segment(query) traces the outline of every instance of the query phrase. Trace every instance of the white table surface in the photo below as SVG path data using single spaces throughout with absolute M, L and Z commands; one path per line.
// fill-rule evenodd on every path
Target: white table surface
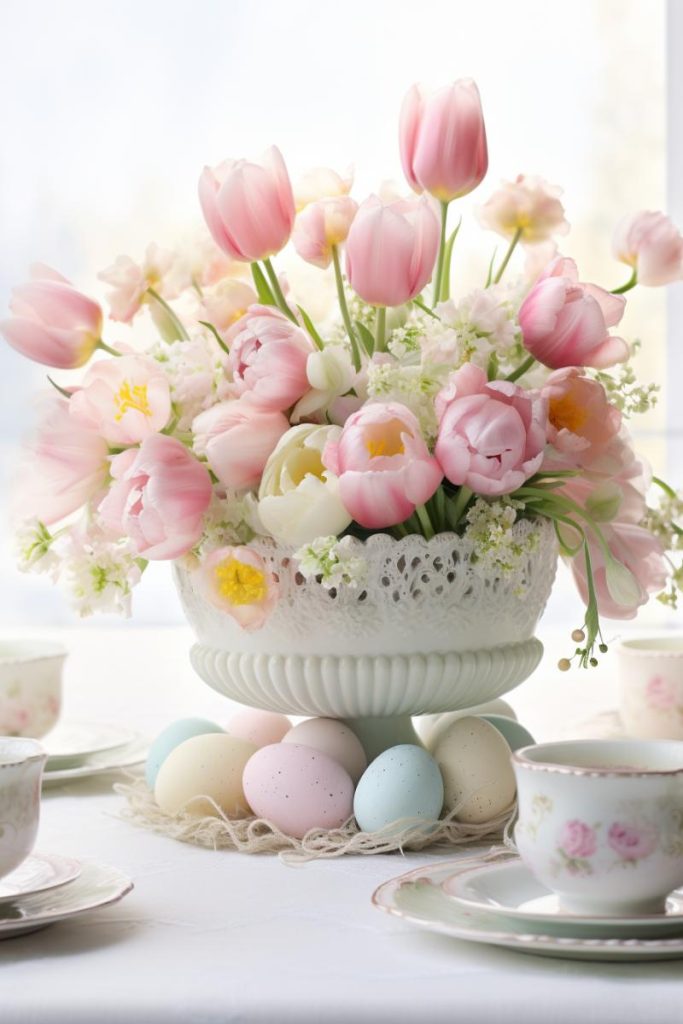
M 134 878 L 136 890 L 117 905 L 34 934 L 0 943 L 0 1023 L 5 1024 L 207 1024 L 215 1022 L 401 1021 L 530 1024 L 682 1024 L 683 963 L 595 964 L 545 959 L 457 941 L 419 931 L 372 908 L 369 897 L 380 882 L 423 863 L 444 858 L 444 853 L 341 858 L 291 868 L 274 857 L 209 851 L 174 842 L 135 827 L 116 817 L 123 804 L 107 779 L 73 783 L 46 791 L 37 849 L 110 862 Z M 177 716 L 198 713 L 225 722 L 231 707 L 194 677 L 186 656 L 191 639 L 188 629 L 52 630 L 72 651 L 66 674 L 65 718 L 109 720 L 131 724 L 151 735 Z M 614 704 L 614 666 L 610 660 L 593 674 L 560 674 L 552 667 L 556 656 L 547 658 L 532 679 L 510 697 L 520 717 L 540 740 L 571 733 L 580 719 Z M 557 651 L 558 636 L 541 636 Z

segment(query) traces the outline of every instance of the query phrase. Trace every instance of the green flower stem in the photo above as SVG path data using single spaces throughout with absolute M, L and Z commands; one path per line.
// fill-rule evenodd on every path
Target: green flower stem
M 637 274 L 637 270 L 634 268 L 631 278 L 623 285 L 617 288 L 611 290 L 611 294 L 617 295 L 621 295 L 635 287 L 638 282 Z
M 101 338 L 97 340 L 96 348 L 106 352 L 113 356 L 119 356 L 123 354 L 107 345 Z
M 659 477 L 653 476 L 651 481 L 662 490 L 669 498 L 676 499 L 677 495 L 676 491 L 669 485 Z
M 502 278 L 512 255 L 522 235 L 522 227 L 516 229 L 515 233 L 510 242 L 502 262 L 493 280 L 493 284 L 498 284 Z
M 269 258 L 262 260 L 269 279 L 275 302 L 279 309 L 294 323 L 298 323 L 295 315 L 287 303 L 275 271 Z
M 250 267 L 254 284 L 257 294 L 259 302 L 264 305 L 276 305 L 275 298 L 272 292 L 265 276 L 258 263 L 254 261 L 250 263 Z
M 425 505 L 417 507 L 415 511 L 424 535 L 427 540 L 431 540 L 434 535 L 434 529 Z
M 48 373 L 47 378 L 50 384 L 64 397 L 68 400 L 71 396 L 71 392 L 63 388 L 55 382 Z
M 536 360 L 534 356 L 530 355 L 512 372 L 505 378 L 508 381 L 513 382 L 517 380 L 527 372 L 532 367 Z
M 411 303 L 431 318 L 435 319 L 439 321 L 441 318 L 434 311 L 418 298 L 414 298 Z
M 230 353 L 228 346 L 224 342 L 215 326 L 211 322 L 207 321 L 199 320 L 199 323 L 210 331 L 219 346 L 228 356 Z
M 441 231 L 439 248 L 434 282 L 433 305 L 436 305 L 440 300 L 447 242 L 447 230 L 448 202 L 442 200 L 441 205 Z
M 386 307 L 380 306 L 376 307 L 375 332 L 375 351 L 378 352 L 384 351 L 385 347 L 386 323 Z
M 339 256 L 338 246 L 334 245 L 331 248 L 339 305 L 342 317 L 349 339 L 351 346 L 354 367 L 357 372 L 361 369 L 361 357 L 357 337 L 351 319 L 346 298 L 340 261 Z
M 451 511 L 450 518 L 451 524 L 455 527 L 461 520 L 469 503 L 473 496 L 473 491 L 464 485 L 460 487 L 457 496 L 451 501 Z
M 176 314 L 170 306 L 153 287 L 147 287 L 147 294 L 163 309 L 179 340 L 189 340 L 189 336 L 184 326 Z

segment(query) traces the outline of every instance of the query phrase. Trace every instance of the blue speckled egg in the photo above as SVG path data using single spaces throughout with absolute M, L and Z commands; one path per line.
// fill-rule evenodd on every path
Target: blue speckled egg
M 170 724 L 159 734 L 151 745 L 148 754 L 146 764 L 146 780 L 151 789 L 154 789 L 159 769 L 170 753 L 183 742 L 198 735 L 225 732 L 220 726 L 206 719 L 196 717 L 177 720 Z
M 354 796 L 354 813 L 359 827 L 366 832 L 377 831 L 392 823 L 404 818 L 423 818 L 431 822 L 439 818 L 444 798 L 444 788 L 440 770 L 431 755 L 423 748 L 410 744 L 402 744 L 386 750 L 371 763 L 360 779 Z
M 536 741 L 529 731 L 519 722 L 506 716 L 495 714 L 486 714 L 477 716 L 488 722 L 496 728 L 502 735 L 507 742 L 513 752 L 525 746 L 535 744 Z

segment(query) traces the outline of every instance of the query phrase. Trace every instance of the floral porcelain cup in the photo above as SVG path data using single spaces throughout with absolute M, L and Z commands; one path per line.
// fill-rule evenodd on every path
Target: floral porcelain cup
M 39 824 L 40 798 L 42 774 L 47 756 L 41 745 L 32 739 L 7 737 L 0 737 L 0 878 L 12 871 L 21 864 L 33 848 Z
M 45 735 L 55 725 L 61 709 L 62 695 L 62 670 L 67 651 L 58 644 L 40 640 L 21 640 L 17 641 L 0 641 L 0 735 L 39 738 Z
M 520 856 L 535 876 L 559 897 L 561 908 L 570 913 L 607 916 L 629 916 L 662 913 L 667 895 L 683 883 L 683 741 L 581 740 L 527 746 L 511 756 L 518 786 L 519 817 L 515 829 L 515 839 Z
M 624 640 L 618 645 L 618 657 L 620 692 L 620 712 L 625 731 L 628 735 L 641 738 L 683 739 L 683 636 L 659 637 Z

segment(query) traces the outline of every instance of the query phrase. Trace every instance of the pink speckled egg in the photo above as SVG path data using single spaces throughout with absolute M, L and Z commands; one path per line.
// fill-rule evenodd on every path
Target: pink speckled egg
M 243 777 L 244 793 L 254 813 L 259 817 L 267 819 L 288 835 L 301 839 L 309 829 L 317 827 L 329 829 L 340 827 L 352 815 L 354 787 L 348 772 L 333 759 L 317 750 L 303 745 L 289 743 L 266 746 L 254 753 L 245 766 Z
M 227 734 L 247 741 L 260 748 L 280 742 L 293 725 L 285 715 L 261 709 L 246 708 L 235 713 L 229 720 L 226 726 Z

